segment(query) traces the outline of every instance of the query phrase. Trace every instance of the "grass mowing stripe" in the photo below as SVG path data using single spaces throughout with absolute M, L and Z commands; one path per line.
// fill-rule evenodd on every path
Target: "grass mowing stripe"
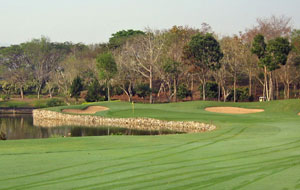
M 124 170 L 119 170 L 111 173 L 107 173 L 103 175 L 101 175 L 101 176 L 110 175 L 118 173 L 125 172 L 128 170 L 126 169 Z M 134 168 L 130 168 L 130 170 L 139 169 L 144 168 L 142 167 L 158 166 L 160 165 L 152 165 L 151 163 L 151 165 L 139 167 Z M 215 162 L 204 163 L 196 165 L 193 166 L 197 166 L 208 165 L 218 163 L 214 161 Z M 182 163 L 184 162 L 195 161 L 196 159 L 193 160 L 181 161 Z M 221 161 L 217 161 L 220 162 L 229 161 L 227 160 L 219 160 Z M 253 156 L 261 155 L 263 153 L 259 153 Z M 81 179 L 76 179 L 79 180 L 83 180 L 87 178 L 79 178 Z M 170 163 L 166 163 L 169 164 L 174 164 L 174 162 L 168 162 Z M 100 176 L 99 175 L 95 176 L 92 176 L 96 178 Z M 286 148 L 285 148 L 284 150 L 290 150 Z M 241 157 L 238 157 L 240 158 L 235 158 L 237 159 L 241 159 Z M 276 152 L 278 151 L 282 151 L 280 150 L 276 150 Z M 297 148 L 300 146 L 296 146 Z M 91 172 L 93 171 L 89 171 L 89 173 Z M 242 157 L 242 158 L 246 158 L 244 157 Z M 295 147 L 290 147 L 293 148 Z M 264 163 L 266 163 L 265 161 Z M 65 180 L 64 182 L 66 182 Z M 60 181 L 59 183 L 61 183 Z M 31 185 L 30 187 L 32 187 Z M 23 187 L 24 189 L 24 186 Z
M 300 149 L 299 141 L 300 127 L 299 129 L 300 118 L 296 113 L 300 112 L 300 100 L 289 100 L 287 101 L 275 101 L 263 103 L 229 103 L 207 102 L 186 102 L 182 103 L 149 105 L 145 104 L 137 104 L 137 115 L 148 116 L 158 119 L 175 120 L 189 120 L 205 122 L 213 121 L 218 127 L 217 131 L 201 134 L 192 134 L 149 137 L 122 137 L 76 138 L 38 141 L 32 140 L 18 142 L 14 141 L 0 142 L 0 159 L 1 167 L 0 180 L 1 178 L 0 189 L 16 187 L 20 189 L 24 188 L 31 189 L 71 189 L 75 188 L 96 189 L 103 187 L 110 189 L 139 189 L 143 188 L 154 189 L 164 189 L 168 188 L 181 189 L 225 189 L 242 188 L 263 189 L 270 188 L 270 184 L 264 184 L 272 175 L 272 180 L 279 181 L 285 181 L 290 184 L 278 183 L 272 189 L 282 189 L 299 185 L 297 181 L 289 180 L 289 176 L 296 176 L 300 175 L 297 169 Z M 241 116 L 209 113 L 202 110 L 209 106 L 232 106 L 248 108 L 263 108 L 266 112 Z M 131 117 L 128 111 L 118 112 L 123 109 L 129 109 L 131 105 L 127 103 L 116 102 L 112 103 L 97 103 L 111 108 L 109 112 L 103 113 L 104 117 L 115 116 Z M 83 164 L 97 160 L 96 162 L 76 167 L 76 163 Z M 75 157 L 77 158 L 68 162 L 62 159 Z M 40 164 L 44 171 L 36 170 Z M 60 167 L 56 167 L 55 163 L 61 161 Z M 106 167 L 102 173 L 96 170 Z M 66 168 L 74 164 L 75 168 Z M 42 142 L 42 146 L 34 144 Z M 156 111 L 146 111 L 149 108 Z M 31 169 L 32 164 L 36 165 Z
M 220 169 L 222 172 L 226 172 L 222 170 L 231 170 L 234 168 L 237 169 L 242 169 L 249 168 L 249 166 L 244 166 L 246 165 L 242 164 L 237 166 L 233 166 L 227 167 L 217 168 L 214 170 L 210 170 L 212 169 L 200 170 L 196 170 L 192 172 L 192 173 L 202 173 L 201 176 L 206 176 L 209 174 L 217 174 L 221 172 Z M 110 186 L 99 186 L 105 184 L 103 183 L 99 183 L 96 185 L 97 184 L 87 186 L 83 186 L 77 189 L 84 189 L 88 188 L 88 189 L 93 186 L 97 186 L 98 187 L 94 189 L 96 189 L 101 187 L 101 189 L 108 189 L 112 188 L 128 186 L 132 185 L 132 182 L 129 183 L 127 182 L 123 183 L 119 183 L 113 184 Z M 160 176 L 155 178 L 147 179 L 149 180 L 142 179 L 138 181 L 134 181 L 134 184 L 140 184 L 149 182 L 154 181 L 158 182 L 159 181 L 163 179 L 172 179 L 176 176 L 178 176 L 178 174 L 173 174 L 175 173 L 165 176 Z M 170 172 L 170 170 L 174 171 L 175 170 L 182 169 L 180 168 L 171 168 L 173 169 L 168 169 L 168 171 L 161 171 L 154 173 L 148 174 L 150 175 L 157 174 L 161 174 L 165 172 Z M 179 174 L 183 176 L 184 175 L 185 175 L 191 174 L 191 172 L 180 172 Z M 198 165 L 196 165 L 191 165 L 188 167 L 194 167 Z M 134 176 L 132 177 L 136 179 L 137 176 Z M 124 182 L 124 179 L 123 179 L 119 179 L 118 181 L 123 180 Z M 255 163 L 255 167 L 257 167 L 257 163 Z M 178 179 L 174 179 L 174 181 L 178 181 Z M 161 182 L 161 184 L 164 184 L 166 182 Z M 126 178 L 125 180 L 127 180 L 130 178 Z M 115 183 L 116 181 L 114 182 L 109 182 L 111 183 Z M 261 164 L 266 164 L 264 163 L 258 163 Z M 253 163 L 249 165 L 254 165 Z M 203 173 L 206 171 L 207 171 L 207 173 Z M 147 188 L 143 186 L 142 188 Z M 287 160 L 290 161 L 291 161 L 291 159 Z M 219 170 L 216 172 L 215 170 L 217 170 Z M 300 157 L 296 158 L 299 159 L 299 158 Z

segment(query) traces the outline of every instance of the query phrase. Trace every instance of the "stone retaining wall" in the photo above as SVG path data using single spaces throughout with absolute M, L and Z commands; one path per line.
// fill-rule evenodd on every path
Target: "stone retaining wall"
M 109 118 L 97 116 L 87 115 L 74 115 L 45 110 L 33 110 L 33 120 L 35 126 L 47 127 L 64 126 L 68 125 L 77 126 L 89 126 L 93 127 L 100 126 L 110 126 L 141 130 L 171 130 L 179 132 L 191 133 L 195 133 L 209 131 L 216 129 L 215 125 L 191 121 L 166 121 L 148 118 Z

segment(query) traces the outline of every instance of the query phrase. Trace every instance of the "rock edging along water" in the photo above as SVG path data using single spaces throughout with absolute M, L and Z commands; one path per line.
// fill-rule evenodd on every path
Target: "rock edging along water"
M 47 127 L 64 126 L 68 125 L 77 126 L 88 126 L 92 127 L 101 126 L 105 126 L 120 127 L 132 129 L 145 130 L 171 130 L 179 132 L 192 133 L 196 133 L 215 130 L 216 126 L 209 124 L 202 123 L 193 121 L 166 121 L 149 118 L 110 118 L 98 116 L 86 115 L 74 115 L 61 113 L 47 110 L 42 110 L 38 109 L 33 111 L 33 122 L 35 126 Z

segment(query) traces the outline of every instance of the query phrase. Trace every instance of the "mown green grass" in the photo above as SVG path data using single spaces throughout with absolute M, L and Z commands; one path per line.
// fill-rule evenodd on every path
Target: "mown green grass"
M 297 114 L 300 110 L 300 100 L 290 100 L 288 101 L 277 101 L 262 103 L 240 103 L 192 102 L 150 105 L 146 104 L 134 104 L 135 109 L 133 113 L 131 104 L 122 102 L 105 102 L 95 104 L 110 107 L 109 111 L 95 113 L 107 117 L 149 117 L 166 120 L 190 120 L 206 122 L 211 122 L 219 127 L 215 131 L 198 134 L 192 134 L 157 136 L 116 136 L 73 138 L 59 138 L 12 141 L 0 141 L 0 189 L 138 189 L 250 189 L 277 189 L 281 190 L 292 189 L 300 189 L 300 118 Z M 240 115 L 224 114 L 205 112 L 204 108 L 209 106 L 235 106 L 249 108 L 264 108 L 265 112 L 252 114 Z M 72 106 L 72 108 L 83 108 L 89 105 Z M 62 108 L 48 108 L 59 112 Z
M 0 101 L 0 107 L 15 108 L 25 108 L 23 107 L 30 108 L 40 108 L 47 107 L 47 102 L 51 99 L 47 98 L 43 98 L 39 99 L 26 99 L 26 101 L 19 100 L 15 100 L 13 99 L 4 101 Z

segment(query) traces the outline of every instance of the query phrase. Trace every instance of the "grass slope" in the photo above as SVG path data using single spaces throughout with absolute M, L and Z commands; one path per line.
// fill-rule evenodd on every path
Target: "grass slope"
M 135 104 L 135 111 L 133 115 L 131 104 L 121 102 L 101 103 L 95 104 L 110 107 L 108 111 L 96 113 L 100 115 L 110 117 L 151 117 L 166 120 L 191 120 L 207 122 L 211 122 L 219 126 L 216 131 L 199 134 L 193 134 L 158 136 L 118 136 L 24 140 L 0 142 L 0 189 L 112 189 L 251 189 L 281 189 L 300 189 L 300 116 L 296 116 L 300 109 L 300 100 L 290 100 L 288 101 L 277 101 L 262 103 L 240 103 L 192 102 L 150 105 L 142 104 Z M 213 113 L 202 110 L 209 106 L 236 106 L 248 108 L 263 108 L 266 112 L 244 115 L 237 115 Z M 58 112 L 61 108 L 50 108 Z M 86 106 L 72 106 L 78 108 L 84 108 Z

